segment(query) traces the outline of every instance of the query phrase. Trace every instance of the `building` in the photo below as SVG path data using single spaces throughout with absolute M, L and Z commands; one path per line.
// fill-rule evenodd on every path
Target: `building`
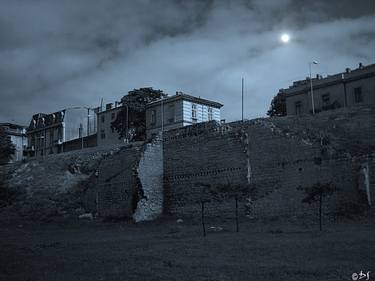
M 167 96 L 160 90 L 156 90 L 151 87 L 145 87 L 130 91 L 122 97 L 120 102 L 115 102 L 114 106 L 110 103 L 106 105 L 105 110 L 99 110 L 97 114 L 98 120 L 98 138 L 97 142 L 99 146 L 108 145 L 122 144 L 127 142 L 142 141 L 146 140 L 146 108 L 147 104 Z M 121 136 L 114 127 L 121 128 L 122 134 Z
M 106 104 L 105 110 L 99 110 L 97 113 L 97 142 L 98 146 L 118 144 L 122 144 L 125 142 L 124 139 L 121 139 L 119 133 L 111 125 L 113 121 L 115 121 L 119 113 L 123 108 L 117 101 L 115 104 L 111 103 Z
M 0 123 L 0 127 L 2 127 L 7 135 L 9 136 L 12 143 L 14 144 L 15 148 L 15 152 L 10 162 L 12 162 L 19 161 L 23 159 L 24 149 L 27 143 L 26 134 L 26 127 L 24 126 L 19 125 L 11 123 Z
M 28 157 L 43 156 L 49 154 L 65 152 L 64 143 L 72 142 L 73 140 L 80 139 L 82 144 L 81 148 L 85 147 L 85 137 L 87 138 L 91 135 L 96 133 L 96 114 L 90 115 L 90 108 L 77 107 L 65 109 L 51 114 L 39 113 L 34 115 L 27 130 L 27 146 L 26 153 Z
M 312 79 L 313 99 L 311 95 L 311 90 L 310 77 L 304 80 L 296 81 L 287 89 L 280 89 L 278 94 L 285 100 L 286 106 L 286 115 L 295 115 L 312 114 L 313 104 L 316 113 L 322 111 L 343 107 L 347 107 L 365 104 L 375 104 L 375 64 L 364 66 L 361 62 L 358 68 L 353 70 L 347 68 L 345 72 L 340 73 L 323 77 L 319 75 Z
M 212 121 L 214 120 L 220 122 L 220 109 L 223 105 L 220 103 L 185 94 L 181 92 L 176 92 L 176 95 L 149 103 L 146 107 L 146 130 L 147 138 L 150 138 L 156 135 L 159 131 L 164 130 L 164 131 L 203 122 Z

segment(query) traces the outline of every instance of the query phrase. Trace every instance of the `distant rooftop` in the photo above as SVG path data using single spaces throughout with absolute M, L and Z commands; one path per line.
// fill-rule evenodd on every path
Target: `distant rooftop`
M 363 78 L 375 76 L 375 64 L 365 66 L 360 62 L 358 68 L 354 69 L 346 68 L 344 72 L 339 73 L 332 75 L 328 75 L 324 77 L 318 74 L 314 77 L 312 77 L 312 81 L 314 88 L 319 88 L 340 83 L 345 82 L 361 79 Z M 306 77 L 306 79 L 302 80 L 294 81 L 293 84 L 286 89 L 280 89 L 279 92 L 287 95 L 291 94 L 292 95 L 298 93 L 303 92 L 309 89 L 310 85 L 310 77 Z
M 8 127 L 12 129 L 23 129 L 28 127 L 26 126 L 20 125 L 13 123 L 0 123 L 0 127 Z
M 217 108 L 222 108 L 223 104 L 217 102 L 186 94 L 182 92 L 176 92 L 176 95 L 165 97 L 167 98 L 162 99 L 150 103 L 145 107 L 152 107 L 161 103 L 161 102 L 166 103 L 172 102 L 178 100 L 185 100 L 193 102 L 198 104 L 202 104 Z

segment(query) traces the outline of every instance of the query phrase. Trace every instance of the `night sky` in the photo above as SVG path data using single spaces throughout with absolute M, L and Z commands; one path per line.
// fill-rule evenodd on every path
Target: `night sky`
M 142 87 L 152 87 L 163 90 L 171 95 L 179 91 L 224 103 L 222 117 L 229 121 L 241 118 L 241 76 L 245 77 L 245 118 L 264 117 L 272 98 L 280 88 L 286 88 L 295 80 L 304 79 L 308 74 L 308 61 L 316 60 L 320 63 L 313 68 L 313 76 L 317 73 L 324 75 L 341 72 L 347 67 L 356 68 L 359 62 L 366 64 L 375 63 L 375 0 L 318 0 L 311 1 L 293 0 L 220 0 L 214 1 L 192 0 L 145 0 L 131 1 L 117 0 L 97 1 L 89 0 L 55 1 L 51 0 L 39 1 L 0 0 L 0 83 L 1 87 L 0 122 L 12 122 L 28 124 L 33 114 L 40 112 L 48 113 L 71 106 L 98 106 L 102 97 L 105 103 L 118 100 L 131 89 Z M 292 37 L 288 44 L 281 43 L 280 36 L 286 32 Z

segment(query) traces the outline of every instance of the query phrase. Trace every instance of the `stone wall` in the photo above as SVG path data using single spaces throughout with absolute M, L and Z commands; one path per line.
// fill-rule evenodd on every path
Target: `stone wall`
M 163 191 L 163 151 L 161 139 L 159 138 L 150 143 L 146 143 L 137 169 L 137 173 L 142 187 L 143 195 L 138 202 L 133 217 L 136 222 L 156 219 L 163 211 L 163 198 L 164 200 Z
M 366 155 L 374 149 L 372 140 L 375 136 L 371 125 L 375 123 L 375 112 L 371 109 L 360 112 L 337 111 L 335 115 L 325 113 L 315 117 L 260 119 L 224 124 L 206 123 L 166 132 L 164 138 L 164 166 L 165 212 L 182 216 L 200 216 L 201 199 L 212 202 L 206 203 L 207 215 L 226 217 L 233 216 L 233 195 L 217 201 L 215 191 L 234 187 L 242 190 L 240 198 L 240 213 L 256 217 L 289 216 L 304 216 L 317 213 L 317 206 L 302 203 L 302 199 L 306 196 L 305 189 L 317 183 L 333 183 L 337 190 L 333 194 L 324 198 L 325 210 L 333 215 L 340 213 L 342 206 L 359 203 L 361 199 L 357 189 L 358 175 L 362 159 L 360 155 Z M 358 140 L 355 136 L 362 136 Z
M 81 150 L 83 146 L 84 150 L 85 148 L 96 147 L 97 145 L 97 134 L 95 134 L 88 136 L 84 136 L 83 138 L 79 138 L 68 141 L 63 143 L 63 152 L 65 152 L 77 150 Z
M 137 169 L 142 149 L 142 143 L 137 143 L 122 147 L 119 152 L 114 153 L 102 161 L 98 169 L 96 186 L 97 190 L 97 212 L 100 217 L 131 217 L 134 211 L 135 207 L 134 199 L 137 192 Z
M 98 170 L 98 175 L 96 184 L 98 213 L 99 217 L 123 217 L 132 218 L 136 221 L 152 220 L 162 213 L 163 207 L 163 159 L 161 141 L 156 139 L 153 143 L 147 143 L 139 142 L 124 146 L 120 150 L 103 160 Z

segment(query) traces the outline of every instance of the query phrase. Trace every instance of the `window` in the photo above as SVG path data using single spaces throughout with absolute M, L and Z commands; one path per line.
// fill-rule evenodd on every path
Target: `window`
M 156 110 L 152 110 L 151 113 L 151 125 L 155 125 L 156 123 Z
M 116 118 L 116 113 L 112 113 L 111 116 L 111 118 L 112 120 Z
M 195 121 L 196 123 L 197 119 L 197 106 L 196 104 L 192 104 L 192 113 L 191 111 L 192 116 L 192 120 L 193 122 Z
M 211 121 L 213 120 L 213 112 L 212 107 L 208 107 L 208 120 Z
M 326 94 L 322 95 L 321 99 L 322 98 L 323 105 L 328 105 L 330 102 L 330 94 L 328 93 L 327 92 Z
M 103 115 L 101 115 L 101 122 L 104 123 L 105 121 L 105 116 Z
M 168 111 L 168 122 L 170 123 L 174 123 L 175 121 L 175 108 L 174 104 L 170 105 L 169 104 Z
M 103 128 L 101 131 L 101 139 L 105 139 L 106 135 L 105 137 L 105 131 Z
M 50 131 L 50 145 L 53 145 L 54 139 L 54 131 L 53 127 Z
M 362 88 L 360 87 L 356 87 L 358 88 L 354 88 L 354 101 L 355 103 L 359 103 L 363 102 L 362 92 Z
M 296 103 L 295 101 L 295 111 L 296 115 L 301 115 L 302 113 L 302 103 L 301 101 L 297 101 Z

